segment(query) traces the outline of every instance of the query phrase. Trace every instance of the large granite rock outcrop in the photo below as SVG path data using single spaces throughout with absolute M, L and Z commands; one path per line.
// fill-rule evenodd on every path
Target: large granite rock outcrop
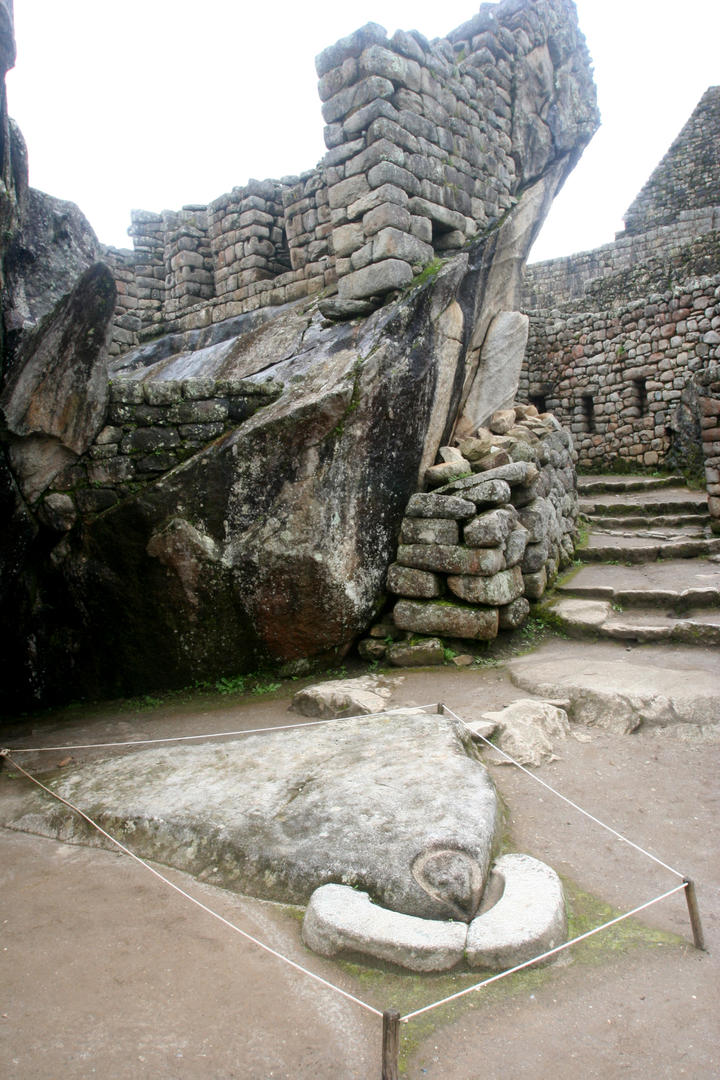
M 470 921 L 478 910 L 502 820 L 495 789 L 465 727 L 448 716 L 409 710 L 217 743 L 153 748 L 67 770 L 52 787 L 141 855 L 186 870 L 209 882 L 266 899 L 306 904 L 316 887 L 332 881 L 363 889 L 383 906 L 423 918 Z M 79 843 L 102 843 L 97 833 L 75 814 L 35 791 L 9 805 L 5 825 Z
M 505 314 L 518 311 L 522 266 L 553 198 L 594 130 L 597 117 L 589 61 L 570 3 L 562 0 L 507 0 L 472 20 L 472 35 L 484 35 L 499 13 L 510 21 L 525 7 L 537 47 L 529 39 L 514 73 L 512 52 L 489 58 L 509 87 L 492 106 L 517 177 L 508 209 L 440 267 L 435 263 L 397 292 L 364 300 L 352 321 L 329 321 L 326 300 L 311 301 L 168 336 L 112 361 L 112 398 L 96 437 L 102 392 L 102 348 L 94 354 L 71 297 L 94 280 L 99 292 L 94 344 L 102 338 L 102 273 L 91 268 L 95 246 L 74 214 L 30 192 L 6 250 L 5 438 L 9 443 L 7 500 L 15 500 L 13 543 L 4 564 L 22 564 L 22 598 L 12 600 L 19 633 L 8 673 L 9 699 L 24 704 L 78 695 L 124 693 L 249 670 L 267 661 L 342 657 L 379 611 L 404 509 L 444 444 L 475 432 L 488 413 L 512 400 L 523 321 Z M 58 379 L 48 415 L 28 405 L 42 362 L 45 341 L 65 342 L 89 377 L 87 401 L 76 400 L 74 379 Z M 513 364 L 488 397 L 485 371 L 495 372 L 505 323 L 513 325 Z M 254 407 L 238 412 L 234 397 L 240 383 L 259 387 Z M 144 433 L 129 425 L 129 408 L 143 414 Z M 56 454 L 37 461 L 38 438 Z M 60 250 L 65 271 L 54 274 L 53 259 Z M 80 320 L 65 332 L 56 320 Z M 382 79 L 383 93 L 393 93 L 393 82 Z

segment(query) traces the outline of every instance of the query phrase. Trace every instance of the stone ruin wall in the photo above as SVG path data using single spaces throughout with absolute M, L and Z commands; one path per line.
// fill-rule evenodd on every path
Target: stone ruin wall
M 554 65 L 566 60 L 558 27 L 562 14 L 543 3 L 541 12 L 511 4 L 484 10 L 446 37 L 431 43 L 419 32 L 396 32 L 390 40 L 377 24 L 370 24 L 321 53 L 316 62 L 328 152 L 316 168 L 297 177 L 249 182 L 205 206 L 188 206 L 177 212 L 132 212 L 133 251 L 105 248 L 104 257 L 113 271 L 119 293 L 109 354 L 113 357 L 163 333 L 201 328 L 259 308 L 280 305 L 326 289 L 351 302 L 404 286 L 436 256 L 450 255 L 512 207 L 523 184 L 532 179 L 543 161 L 524 161 L 525 175 L 517 174 L 512 138 L 533 141 L 540 159 L 555 137 L 531 108 L 512 108 L 540 93 L 545 82 L 551 95 Z M 513 64 L 524 59 L 524 79 L 513 81 Z
M 701 431 L 714 431 L 712 385 L 704 375 L 720 358 L 720 86 L 708 89 L 689 121 L 626 215 L 626 230 L 613 242 L 593 251 L 530 266 L 525 277 L 524 309 L 531 315 L 528 348 L 520 382 L 520 398 L 552 411 L 573 433 L 580 469 L 607 468 L 622 460 L 637 468 L 671 467 L 697 474 L 703 468 L 714 515 L 718 509 L 717 440 L 701 437 Z

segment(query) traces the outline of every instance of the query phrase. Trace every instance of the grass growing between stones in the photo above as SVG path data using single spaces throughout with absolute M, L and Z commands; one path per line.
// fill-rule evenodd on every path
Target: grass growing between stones
M 561 980 L 564 967 L 569 963 L 597 966 L 614 957 L 632 950 L 675 947 L 687 944 L 682 937 L 649 927 L 634 917 L 614 925 L 560 954 L 559 962 L 525 969 L 437 1008 L 401 1026 L 399 1072 L 405 1076 L 410 1061 L 420 1045 L 436 1031 L 478 1010 L 529 996 L 550 982 Z M 380 1009 L 396 1009 L 404 1015 L 477 984 L 496 973 L 482 970 L 419 975 L 384 966 L 373 967 L 357 962 L 339 961 L 338 966 L 354 980 L 357 993 Z M 568 938 L 572 939 L 623 914 L 600 899 L 584 891 L 572 880 L 563 878 L 568 916 Z

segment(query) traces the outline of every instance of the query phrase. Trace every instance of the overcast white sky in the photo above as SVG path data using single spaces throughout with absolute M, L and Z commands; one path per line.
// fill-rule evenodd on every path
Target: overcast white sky
M 312 168 L 325 152 L 314 62 L 316 53 L 370 20 L 389 30 L 417 28 L 429 37 L 442 36 L 472 16 L 479 5 L 471 0 L 274 0 L 266 3 L 235 0 L 136 0 L 15 0 L 18 61 L 8 78 L 9 108 L 28 141 L 31 185 L 80 204 L 103 242 L 127 247 L 130 208 L 158 210 L 210 200 L 253 177 L 278 177 Z M 622 226 L 622 215 L 685 122 L 706 87 L 720 83 L 720 2 L 707 0 L 575 0 L 593 60 L 603 125 L 559 196 L 533 252 L 533 259 L 556 257 L 609 242 Z

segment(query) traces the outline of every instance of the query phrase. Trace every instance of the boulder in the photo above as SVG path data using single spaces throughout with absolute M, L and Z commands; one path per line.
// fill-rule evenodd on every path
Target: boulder
M 496 725 L 496 745 L 521 765 L 537 767 L 554 756 L 555 744 L 571 735 L 567 714 L 563 709 L 549 703 L 532 699 L 519 699 L 500 710 L 483 713 L 482 718 Z
M 305 905 L 317 887 L 329 883 L 359 886 L 383 907 L 428 919 L 472 920 L 478 908 L 501 822 L 495 789 L 464 727 L 446 715 L 407 710 L 212 743 L 156 747 L 67 769 L 52 784 L 53 790 L 76 804 L 112 833 L 131 836 L 135 853 L 189 872 L 210 883 L 266 899 Z M 98 843 L 98 835 L 80 817 L 32 791 L 20 807 L 14 802 L 6 825 L 78 843 Z
M 335 719 L 336 718 L 378 713 L 384 710 L 398 680 L 391 683 L 380 677 L 369 675 L 353 679 L 334 680 L 306 687 L 297 692 L 293 697 L 291 709 L 303 716 Z

